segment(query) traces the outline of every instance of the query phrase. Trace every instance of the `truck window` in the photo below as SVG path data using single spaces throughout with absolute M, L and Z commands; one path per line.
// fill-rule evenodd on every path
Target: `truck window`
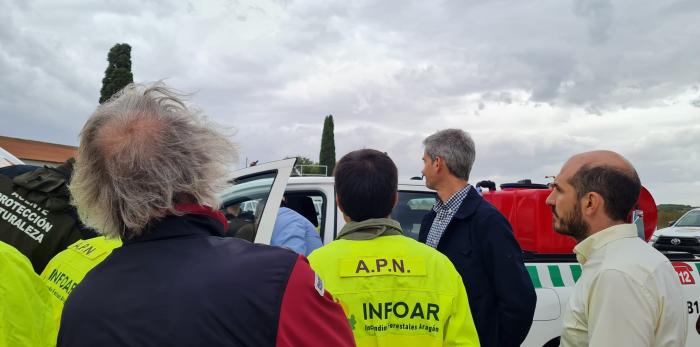
M 424 192 L 400 191 L 398 201 L 392 212 L 392 218 L 396 220 L 400 223 L 405 235 L 417 240 L 422 219 L 432 208 L 436 201 L 436 194 L 433 192 Z
M 229 224 L 229 228 L 225 236 L 241 238 L 249 241 L 254 242 L 261 217 L 277 173 L 272 172 L 253 176 L 236 181 L 232 187 L 226 190 L 221 199 L 221 210 L 227 218 Z

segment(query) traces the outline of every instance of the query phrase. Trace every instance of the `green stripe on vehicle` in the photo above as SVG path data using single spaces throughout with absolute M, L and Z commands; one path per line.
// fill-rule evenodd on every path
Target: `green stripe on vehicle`
M 571 272 L 575 283 L 576 282 L 577 282 L 581 275 L 582 269 L 581 271 L 581 266 L 577 264 L 572 264 L 574 265 L 570 265 Z
M 700 272 L 700 263 L 694 263 L 694 264 L 698 270 L 699 274 Z
M 552 284 L 556 287 L 564 287 L 564 283 L 563 282 L 561 273 L 558 265 L 549 265 L 548 268 L 551 280 L 552 280 Z
M 532 281 L 534 287 L 536 288 L 540 288 L 542 287 L 541 282 L 538 275 L 536 266 L 526 266 L 527 270 Z

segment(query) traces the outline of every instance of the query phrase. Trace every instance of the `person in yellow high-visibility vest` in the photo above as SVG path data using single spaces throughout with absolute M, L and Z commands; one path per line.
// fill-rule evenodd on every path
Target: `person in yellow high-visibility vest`
M 56 322 L 56 326 L 60 325 L 61 314 L 64 303 L 71 292 L 82 280 L 88 272 L 107 257 L 111 253 L 113 249 L 120 247 L 123 243 L 118 239 L 108 239 L 103 236 L 99 236 L 85 240 L 79 240 L 71 245 L 65 250 L 59 253 L 51 259 L 40 275 L 51 294 L 52 305 L 53 309 L 53 317 Z
M 323 280 L 325 288 L 341 302 L 350 323 L 358 347 L 381 346 L 419 347 L 440 346 L 480 346 L 462 279 L 448 258 L 434 249 L 403 235 L 399 222 L 389 218 L 397 199 L 398 177 L 396 164 L 384 153 L 369 148 L 347 153 L 337 164 L 334 172 L 337 204 L 347 223 L 340 232 L 337 240 L 312 252 L 308 258 L 313 268 Z
M 58 329 L 51 317 L 52 305 L 49 293 L 39 277 L 35 272 L 28 258 L 11 245 L 0 241 L 0 346 L 25 347 L 34 347 L 55 346 Z

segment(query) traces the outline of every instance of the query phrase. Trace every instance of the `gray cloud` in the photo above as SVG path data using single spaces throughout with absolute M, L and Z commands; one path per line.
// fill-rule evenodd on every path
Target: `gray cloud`
M 588 20 L 588 30 L 590 37 L 592 43 L 597 44 L 604 43 L 609 39 L 611 27 L 613 23 L 614 9 L 612 3 L 608 0 L 574 0 L 574 13 Z
M 687 139 L 699 135 L 693 126 L 699 118 L 700 45 L 695 42 L 700 30 L 696 23 L 700 5 L 697 1 L 543 1 L 539 2 L 456 0 L 442 2 L 370 1 L 206 1 L 177 4 L 165 1 L 3 1 L 0 22 L 0 134 L 76 145 L 79 129 L 96 106 L 109 48 L 117 42 L 131 43 L 134 76 L 138 82 L 165 79 L 169 85 L 193 93 L 192 102 L 202 107 L 212 120 L 238 129 L 234 137 L 241 145 L 242 157 L 267 161 L 298 153 L 317 160 L 323 116 L 334 114 L 338 158 L 349 150 L 371 146 L 391 153 L 405 177 L 419 174 L 422 138 L 440 128 L 459 127 L 472 131 L 479 149 L 474 178 L 491 178 L 500 181 L 555 175 L 563 161 L 574 152 L 609 147 L 629 156 L 661 201 L 700 204 L 696 159 L 700 149 Z

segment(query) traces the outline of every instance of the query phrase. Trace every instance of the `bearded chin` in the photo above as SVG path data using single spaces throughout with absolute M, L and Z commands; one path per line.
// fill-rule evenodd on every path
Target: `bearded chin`
M 575 208 L 573 212 L 564 218 L 557 218 L 559 223 L 557 224 L 556 220 L 553 220 L 553 227 L 555 231 L 560 234 L 572 237 L 578 241 L 582 241 L 584 239 L 588 236 L 590 227 L 588 223 L 584 221 L 580 213 L 577 212 L 579 208 Z

